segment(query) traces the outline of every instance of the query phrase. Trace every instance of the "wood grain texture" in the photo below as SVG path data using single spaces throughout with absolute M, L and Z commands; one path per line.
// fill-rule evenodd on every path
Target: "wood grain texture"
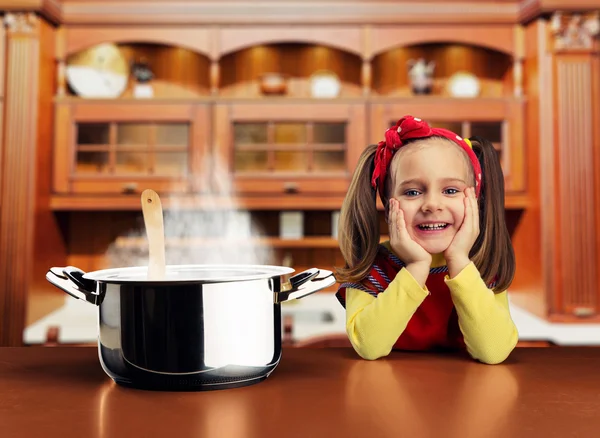
M 360 56 L 362 52 L 360 43 L 361 37 L 361 28 L 357 26 L 338 25 L 334 26 L 274 26 L 248 26 L 240 27 L 232 26 L 222 27 L 219 31 L 219 53 L 220 57 L 254 46 L 268 45 L 275 43 L 300 43 L 314 45 L 323 45 Z
M 149 255 L 147 279 L 152 280 L 163 280 L 165 275 L 165 270 L 166 266 L 165 257 L 164 227 L 163 212 L 160 197 L 156 192 L 150 189 L 146 189 L 142 193 L 140 201 L 143 214 L 145 228 L 148 241 Z
M 73 24 L 94 23 L 142 23 L 147 24 L 170 23 L 217 23 L 232 21 L 238 23 L 251 24 L 257 21 L 275 23 L 324 23 L 356 22 L 359 17 L 368 15 L 374 23 L 400 22 L 404 23 L 472 22 L 500 23 L 515 22 L 526 24 L 539 17 L 557 10 L 572 11 L 593 10 L 598 7 L 596 0 L 498 0 L 494 1 L 468 0 L 422 0 L 417 4 L 407 1 L 381 0 L 374 2 L 367 0 L 353 0 L 351 10 L 338 10 L 339 1 L 332 0 L 316 10 L 310 10 L 311 2 L 292 1 L 279 8 L 274 8 L 269 3 L 257 5 L 251 0 L 239 1 L 232 17 L 227 17 L 226 2 L 195 0 L 185 2 L 163 2 L 148 0 L 135 0 L 126 2 L 119 0 L 0 0 L 0 9 L 19 12 L 23 11 L 36 12 L 49 21 L 56 24 L 65 23 Z M 147 13 L 142 17 L 135 14 L 141 7 Z
M 6 436 L 22 436 L 25 428 L 30 433 L 26 436 L 56 438 L 72 435 L 74 430 L 88 438 L 130 438 L 132 425 L 140 436 L 221 436 L 261 438 L 286 430 L 294 431 L 287 436 L 309 436 L 317 438 L 336 436 L 367 436 L 376 429 L 379 436 L 397 436 L 399 424 L 406 436 L 478 437 L 483 429 L 489 437 L 522 437 L 533 430 L 545 437 L 594 437 L 600 426 L 600 419 L 591 413 L 598 411 L 600 350 L 596 348 L 517 348 L 503 364 L 488 366 L 475 362 L 464 353 L 414 353 L 392 352 L 387 358 L 375 361 L 362 360 L 351 348 L 284 348 L 280 362 L 267 380 L 246 388 L 200 393 L 144 392 L 122 388 L 112 382 L 99 365 L 97 347 L 63 347 L 57 348 L 0 349 L 0 387 L 5 388 L 3 404 L 12 413 L 3 420 L 3 431 Z M 375 404 L 379 406 L 378 417 L 365 417 L 364 411 Z M 56 409 L 37 409 L 41 400 Z M 486 416 L 472 414 L 486 409 Z M 326 411 L 330 406 L 345 407 Z M 148 415 L 159 410 L 161 415 Z M 69 409 L 57 408 L 69 404 Z
M 34 248 L 33 266 L 31 274 L 31 283 L 28 302 L 28 316 L 32 294 L 37 296 L 50 294 L 54 297 L 64 295 L 61 291 L 54 287 L 44 278 L 49 266 L 66 266 L 66 237 L 63 233 L 64 225 L 61 221 L 62 217 L 56 215 L 49 205 L 53 192 L 52 183 L 54 171 L 51 164 L 53 159 L 54 150 L 54 106 L 53 99 L 56 87 L 56 76 L 57 72 L 54 54 L 55 50 L 54 40 L 57 29 L 49 23 L 42 20 L 40 24 L 40 47 L 37 131 L 37 149 L 35 169 L 36 175 L 36 186 Z
M 545 25 L 541 22 L 533 22 L 524 29 L 526 44 L 524 48 L 524 88 L 528 94 L 523 126 L 526 149 L 526 185 L 531 201 L 527 208 L 523 210 L 512 238 L 517 264 L 514 281 L 510 289 L 511 298 L 516 305 L 543 319 L 548 317 L 549 298 L 555 283 L 548 283 L 547 275 L 554 272 L 548 266 L 552 259 L 548 253 L 553 250 L 551 229 L 544 228 L 544 221 L 553 221 L 552 206 L 546 203 L 554 201 L 551 195 L 553 154 L 549 147 L 541 147 L 551 140 L 552 133 L 547 124 L 552 122 L 547 119 L 551 106 L 551 89 L 548 83 L 550 71 L 546 70 Z M 540 190 L 549 190 L 544 202 L 540 200 Z M 531 263 L 532 260 L 540 260 L 540 263 Z
M 480 32 L 482 23 L 466 25 L 462 23 L 457 25 L 434 24 L 426 26 L 419 25 L 397 26 L 389 25 L 372 27 L 371 34 L 372 43 L 365 55 L 370 58 L 402 46 L 416 46 L 426 44 L 433 44 L 444 41 L 457 45 L 474 45 L 483 49 L 488 49 L 512 56 L 515 52 L 513 24 L 495 25 L 486 27 L 486 32 Z M 474 33 L 478 35 L 477 40 L 473 38 Z
M 3 141 L 4 127 L 5 91 L 5 85 L 6 87 L 5 78 L 6 54 L 6 28 L 3 26 L 0 27 L 0 193 L 2 193 L 3 178 L 1 177 L 1 173 L 3 170 L 3 159 L 5 146 L 5 142 Z M 3 203 L 1 196 L 0 199 L 0 211 L 1 211 Z
M 558 137 L 559 204 L 561 220 L 559 245 L 561 256 L 561 279 L 564 286 L 560 295 L 559 311 L 571 314 L 593 314 L 600 311 L 598 306 L 596 228 L 595 181 L 593 171 L 594 155 L 592 97 L 592 69 L 590 57 L 585 55 L 577 56 L 559 55 L 556 61 Z
M 1 188 L 2 208 L 0 212 L 0 291 L 0 315 L 10 315 L 10 318 L 2 318 L 0 322 L 0 346 L 14 346 L 21 345 L 25 319 L 27 294 L 32 282 L 34 225 L 35 221 L 36 183 L 35 172 L 37 137 L 39 54 L 39 19 L 32 14 L 11 14 L 7 34 L 7 44 L 6 57 L 7 62 L 5 108 L 4 151 Z
M 210 58 L 212 53 L 211 48 L 212 37 L 209 27 L 189 27 L 185 28 L 160 26 L 144 27 L 124 26 L 99 26 L 95 27 L 77 26 L 64 26 L 66 43 L 64 57 L 89 47 L 106 42 L 123 44 L 134 43 L 161 44 L 184 48 Z
M 374 1 L 358 0 L 341 2 L 334 0 L 323 2 L 308 1 L 264 2 L 241 1 L 236 3 L 234 8 L 227 2 L 201 1 L 178 2 L 92 1 L 65 1 L 62 8 L 62 22 L 66 24 L 115 24 L 119 23 L 138 24 L 242 24 L 253 25 L 266 23 L 275 24 L 349 24 L 371 22 L 375 24 L 396 23 L 420 23 L 424 24 L 441 23 L 513 23 L 517 21 L 520 9 L 517 2 L 482 2 L 470 1 L 464 2 L 464 8 L 459 8 L 456 3 L 447 1 L 427 2 L 392 1 L 386 0 Z M 145 13 L 138 13 L 142 7 Z

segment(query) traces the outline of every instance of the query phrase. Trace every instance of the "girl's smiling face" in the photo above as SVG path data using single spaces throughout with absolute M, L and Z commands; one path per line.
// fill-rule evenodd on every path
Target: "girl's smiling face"
M 409 236 L 431 254 L 439 254 L 447 249 L 463 222 L 465 211 L 464 205 L 465 189 L 474 185 L 472 172 L 467 156 L 458 146 L 447 140 L 439 138 L 429 138 L 406 145 L 396 153 L 391 163 L 392 198 L 397 199 L 403 212 Z

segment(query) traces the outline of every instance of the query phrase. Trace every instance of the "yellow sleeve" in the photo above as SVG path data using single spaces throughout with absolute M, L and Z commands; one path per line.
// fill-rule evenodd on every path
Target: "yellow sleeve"
M 456 276 L 452 279 L 446 276 L 445 281 L 450 290 L 451 296 L 457 312 L 460 329 L 464 338 L 468 353 L 475 359 L 488 364 L 495 364 L 503 362 L 509 355 L 515 347 L 518 341 L 518 331 L 510 315 L 507 292 L 495 293 L 487 287 L 475 265 L 471 262 Z
M 426 287 L 421 287 L 407 269 L 401 269 L 385 291 L 381 293 L 376 297 L 360 290 L 350 288 L 346 289 L 346 328 L 349 339 L 355 350 L 362 358 L 372 360 L 388 355 L 398 338 L 403 332 L 412 316 L 429 293 Z

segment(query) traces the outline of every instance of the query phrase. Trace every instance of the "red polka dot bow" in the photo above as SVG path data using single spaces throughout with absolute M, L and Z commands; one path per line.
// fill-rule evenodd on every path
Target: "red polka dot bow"
M 398 121 L 395 126 L 388 129 L 385 133 L 385 141 L 379 142 L 374 161 L 374 169 L 371 182 L 373 188 L 378 189 L 383 200 L 385 179 L 390 163 L 395 152 L 404 145 L 403 141 L 411 139 L 425 138 L 436 136 L 444 137 L 452 141 L 461 147 L 467 154 L 473 167 L 476 181 L 475 191 L 478 198 L 481 188 L 481 169 L 479 161 L 476 156 L 469 141 L 464 139 L 451 131 L 441 128 L 432 128 L 424 121 L 418 118 L 411 116 L 405 116 Z

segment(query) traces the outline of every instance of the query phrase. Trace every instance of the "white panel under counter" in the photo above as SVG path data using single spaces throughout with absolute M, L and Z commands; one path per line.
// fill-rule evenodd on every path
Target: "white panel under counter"
M 62 307 L 40 319 L 25 329 L 23 339 L 25 344 L 30 345 L 46 343 L 48 328 L 59 327 L 58 341 L 62 344 L 96 343 L 97 339 L 98 324 L 97 307 L 86 302 L 65 295 L 65 303 Z M 339 303 L 333 293 L 315 293 L 307 297 L 282 304 L 282 317 L 291 316 L 293 321 L 292 335 L 295 341 L 304 341 L 317 336 L 345 334 L 345 310 Z M 560 346 L 595 345 L 600 346 L 600 324 L 586 324 L 550 323 L 541 319 L 510 303 L 511 314 L 519 332 L 519 339 L 523 341 L 548 341 Z

